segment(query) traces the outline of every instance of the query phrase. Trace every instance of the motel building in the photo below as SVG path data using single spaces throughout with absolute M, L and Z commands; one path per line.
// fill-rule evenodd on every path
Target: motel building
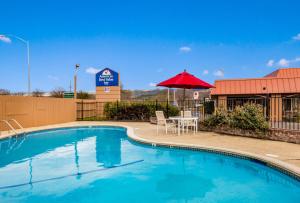
M 292 123 L 300 123 L 300 68 L 281 68 L 261 78 L 237 79 L 216 80 L 214 85 L 215 87 L 211 93 L 212 98 L 216 100 L 215 106 L 219 108 L 224 108 L 229 111 L 231 111 L 236 107 L 248 102 L 253 102 L 263 106 L 265 116 L 271 121 L 273 127 L 281 128 Z

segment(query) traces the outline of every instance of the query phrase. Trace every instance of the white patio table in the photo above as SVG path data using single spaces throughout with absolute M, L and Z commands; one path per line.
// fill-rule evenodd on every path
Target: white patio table
M 180 135 L 181 129 L 182 129 L 184 133 L 184 127 L 185 127 L 184 125 L 185 121 L 190 121 L 194 122 L 196 127 L 195 126 L 194 132 L 198 130 L 198 122 L 197 122 L 199 118 L 197 117 L 187 117 L 176 116 L 172 117 L 169 117 L 169 119 L 174 121 L 177 122 L 178 126 L 178 135 Z

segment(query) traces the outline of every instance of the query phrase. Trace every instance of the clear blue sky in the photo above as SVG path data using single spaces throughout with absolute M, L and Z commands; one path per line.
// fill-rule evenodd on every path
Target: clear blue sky
M 119 71 L 125 88 L 134 89 L 150 89 L 153 84 L 165 79 L 185 69 L 197 76 L 211 83 L 216 79 L 229 78 L 260 77 L 280 67 L 289 66 L 300 67 L 300 1 L 294 0 L 275 1 L 267 0 L 236 1 L 228 0 L 193 1 L 185 0 L 113 1 L 115 0 L 99 1 L 52 0 L 34 1 L 0 0 L 0 34 L 15 34 L 29 40 L 31 44 L 32 82 L 32 89 L 41 89 L 47 91 L 59 86 L 67 88 L 73 76 L 74 65 L 79 62 L 81 66 L 78 76 L 79 89 L 90 91 L 95 89 L 94 75 L 86 72 L 107 67 Z M 10 44 L 0 41 L 0 88 L 5 88 L 14 91 L 26 91 L 27 87 L 26 49 L 24 45 L 13 38 Z

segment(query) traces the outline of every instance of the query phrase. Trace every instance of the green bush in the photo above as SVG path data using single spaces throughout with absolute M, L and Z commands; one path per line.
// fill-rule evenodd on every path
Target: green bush
M 234 109 L 230 116 L 230 126 L 236 128 L 247 130 L 264 131 L 268 129 L 269 127 L 268 123 L 265 118 L 263 113 L 263 109 L 261 105 L 251 103 L 247 103 L 242 106 L 239 106 Z
M 178 115 L 179 111 L 178 108 L 170 105 L 162 104 L 159 103 L 157 104 L 153 102 L 129 102 L 131 103 L 125 102 L 116 102 L 112 103 L 107 103 L 104 108 L 104 113 L 107 119 L 112 120 L 130 120 L 147 121 L 149 120 L 151 116 L 155 116 L 155 112 L 156 110 L 160 110 L 164 111 L 165 115 L 173 116 Z
M 225 110 L 223 109 L 217 109 L 214 115 L 204 120 L 203 124 L 207 127 L 213 127 L 222 126 L 240 129 L 245 130 L 254 130 L 258 132 L 267 130 L 269 127 L 268 123 L 265 118 L 263 113 L 263 109 L 261 105 L 251 103 L 247 103 L 242 106 L 237 106 L 234 110 L 233 112 L 229 113 Z
M 218 109 L 217 108 L 215 114 L 211 116 L 204 120 L 204 125 L 207 127 L 213 127 L 227 125 L 229 122 L 229 117 L 227 111 L 222 108 Z

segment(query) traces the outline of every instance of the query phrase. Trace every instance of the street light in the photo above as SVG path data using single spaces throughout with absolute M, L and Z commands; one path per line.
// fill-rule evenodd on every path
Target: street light
M 75 66 L 74 81 L 74 98 L 77 99 L 77 73 L 80 66 L 80 64 L 76 64 Z
M 31 89 L 30 72 L 30 54 L 29 41 L 26 40 L 20 37 L 14 35 L 10 35 L 10 34 L 8 35 L 0 35 L 0 41 L 9 42 L 10 42 L 10 38 L 8 37 L 12 37 L 20 41 L 26 45 L 27 49 L 27 58 L 28 74 L 28 97 L 31 93 Z

